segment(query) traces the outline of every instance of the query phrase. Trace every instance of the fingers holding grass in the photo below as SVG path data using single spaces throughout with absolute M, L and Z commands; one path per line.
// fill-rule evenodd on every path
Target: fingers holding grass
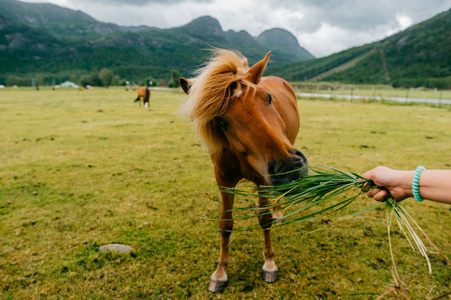
M 370 197 L 374 198 L 374 200 L 379 201 L 385 201 L 388 197 L 390 195 L 388 191 L 386 189 L 376 188 L 372 188 L 367 192 L 367 196 Z

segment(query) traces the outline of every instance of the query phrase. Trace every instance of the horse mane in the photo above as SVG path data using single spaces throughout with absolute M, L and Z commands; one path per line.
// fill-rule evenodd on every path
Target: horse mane
M 235 97 L 237 92 L 241 91 L 246 94 L 251 90 L 255 90 L 254 84 L 246 80 L 246 74 L 249 69 L 247 59 L 240 54 L 229 50 L 221 49 L 212 49 L 213 55 L 209 62 L 203 67 L 196 72 L 197 76 L 189 80 L 189 88 L 188 99 L 184 108 L 186 113 L 192 118 L 193 124 L 203 143 L 212 151 L 219 149 L 227 143 L 225 136 L 221 128 L 216 124 L 215 117 L 222 115 Z

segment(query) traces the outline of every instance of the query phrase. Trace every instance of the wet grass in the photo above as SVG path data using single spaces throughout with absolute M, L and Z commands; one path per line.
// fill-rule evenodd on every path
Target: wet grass
M 81 299 L 178 299 L 182 298 L 259 299 L 325 298 L 375 299 L 387 291 L 386 298 L 400 297 L 399 292 L 390 290 L 393 284 L 384 210 L 377 210 L 357 218 L 344 217 L 372 203 L 368 198 L 362 198 L 337 215 L 316 221 L 292 224 L 275 230 L 273 234 L 280 280 L 273 284 L 266 284 L 259 278 L 262 265 L 263 236 L 259 231 L 237 232 L 232 235 L 231 265 L 228 273 L 230 283 L 223 295 L 208 294 L 206 288 L 219 254 L 218 224 L 202 218 L 219 218 L 220 202 L 209 157 L 192 131 L 189 119 L 177 112 L 186 97 L 181 92 L 153 91 L 150 110 L 134 105 L 135 93 L 118 88 L 79 91 L 73 90 L 0 90 L 0 295 L 7 299 Z M 388 106 L 377 103 L 359 103 L 299 100 L 301 115 L 301 130 L 296 144 L 309 158 L 310 162 L 330 165 L 351 172 L 362 173 L 378 165 L 386 165 L 395 168 L 412 169 L 421 164 L 428 168 L 451 168 L 451 113 L 448 109 L 423 106 Z M 413 252 L 403 236 L 394 230 L 392 241 L 399 271 L 407 293 L 413 299 L 432 299 L 450 291 L 451 268 L 439 254 L 430 253 L 433 272 L 430 276 L 423 258 Z M 451 257 L 451 212 L 449 206 L 432 203 L 417 203 L 410 199 L 403 204 L 444 254 Z M 122 242 L 136 249 L 130 256 L 98 252 L 99 245 Z M 236 221 L 236 229 L 255 227 L 256 219 Z M 237 197 L 236 206 L 254 206 L 253 198 Z

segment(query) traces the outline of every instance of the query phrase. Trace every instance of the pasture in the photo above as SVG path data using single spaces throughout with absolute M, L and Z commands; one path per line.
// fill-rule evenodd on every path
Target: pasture
M 406 99 L 407 100 L 413 98 L 433 99 L 438 101 L 451 99 L 451 90 L 438 90 L 422 88 L 393 88 L 387 85 L 357 85 L 336 83 L 324 82 L 296 82 L 292 84 L 298 88 L 298 92 L 308 93 L 325 94 L 329 94 L 333 97 L 337 95 L 345 95 L 352 96 L 356 98 L 361 97 L 372 99 L 379 96 L 382 99 L 389 100 L 394 97 Z
M 0 294 L 3 299 L 140 299 L 210 299 L 351 299 L 402 298 L 402 291 L 394 289 L 384 210 L 378 209 L 358 217 L 346 217 L 374 202 L 364 196 L 345 210 L 331 216 L 273 229 L 273 239 L 280 279 L 274 284 L 265 284 L 260 277 L 263 260 L 263 236 L 260 230 L 241 231 L 259 224 L 256 219 L 236 221 L 232 237 L 229 285 L 223 294 L 207 293 L 207 285 L 216 266 L 220 239 L 218 223 L 204 218 L 219 218 L 220 200 L 209 156 L 192 130 L 189 118 L 178 112 L 187 96 L 181 91 L 152 91 L 149 110 L 132 103 L 137 93 L 119 88 L 84 90 L 51 90 L 43 88 L 39 91 L 28 89 L 0 89 Z M 295 145 L 307 155 L 311 164 L 326 164 L 351 172 L 362 173 L 379 165 L 413 170 L 418 164 L 430 169 L 451 168 L 451 110 L 447 106 L 436 108 L 420 105 L 411 106 L 324 100 L 298 100 L 301 116 L 301 130 Z M 405 239 L 394 226 L 393 241 L 396 262 L 408 296 L 413 299 L 433 299 L 451 292 L 451 265 L 441 256 L 431 251 L 432 275 L 428 274 L 425 260 L 413 252 Z M 444 254 L 451 258 L 451 206 L 428 202 L 418 203 L 409 198 L 403 205 Z M 102 253 L 98 246 L 110 243 L 123 243 L 135 248 L 132 254 Z M 238 196 L 234 207 L 253 207 L 255 199 Z

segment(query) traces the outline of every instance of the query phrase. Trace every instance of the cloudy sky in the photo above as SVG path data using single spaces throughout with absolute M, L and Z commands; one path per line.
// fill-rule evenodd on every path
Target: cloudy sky
M 428 19 L 441 12 L 451 8 L 451 0 L 379 0 L 375 1 L 361 0 L 21 0 L 25 2 L 46 2 L 76 10 L 80 10 L 100 21 L 113 23 L 125 26 L 145 25 L 166 28 L 181 26 L 200 16 L 209 15 L 219 20 L 223 30 L 231 29 L 236 31 L 245 30 L 255 37 L 267 29 L 277 27 L 286 29 L 295 35 L 301 45 L 317 57 L 325 56 L 352 47 L 376 41 L 424 20 Z

